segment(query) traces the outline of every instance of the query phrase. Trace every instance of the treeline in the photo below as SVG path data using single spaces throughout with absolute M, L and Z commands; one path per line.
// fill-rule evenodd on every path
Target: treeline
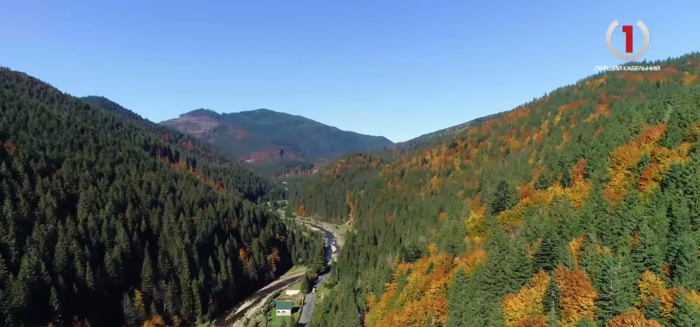
M 352 176 L 358 167 L 350 161 L 330 165 L 311 181 L 291 193 L 295 206 L 323 214 L 345 213 L 343 203 L 352 206 L 356 232 L 349 235 L 328 280 L 332 293 L 317 304 L 311 326 L 631 326 L 700 326 L 700 144 L 700 55 L 693 54 L 652 64 L 662 65 L 662 72 L 613 72 L 592 76 L 494 118 L 480 122 L 436 146 L 373 168 L 341 183 L 331 183 L 334 176 Z M 342 209 L 323 209 L 327 203 Z
M 57 324 L 64 325 L 77 321 L 96 326 L 118 326 L 144 323 L 182 325 L 210 320 L 293 265 L 311 263 L 323 248 L 321 239 L 307 237 L 300 231 L 288 228 L 265 206 L 255 204 L 275 197 L 273 184 L 239 167 L 230 167 L 216 162 L 216 157 L 205 157 L 180 143 L 170 143 L 148 126 L 129 121 L 63 93 L 27 75 L 2 68 L 0 72 L 0 250 L 0 324 L 9 326 Z

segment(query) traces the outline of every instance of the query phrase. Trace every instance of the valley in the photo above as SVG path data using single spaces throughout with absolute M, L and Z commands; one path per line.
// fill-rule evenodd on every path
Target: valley
M 700 319 L 699 229 L 700 195 L 700 128 L 698 79 L 700 56 L 693 54 L 657 63 L 664 69 L 653 73 L 600 73 L 512 110 L 466 123 L 393 147 L 344 154 L 315 169 L 315 173 L 276 182 L 249 170 L 245 163 L 224 154 L 204 136 L 218 128 L 217 115 L 209 128 L 200 124 L 182 132 L 150 121 L 103 97 L 75 98 L 25 74 L 1 68 L 0 168 L 3 206 L 0 234 L 0 316 L 10 323 L 67 322 L 67 317 L 107 326 L 116 321 L 149 325 L 235 325 L 261 320 L 279 324 L 284 318 L 261 315 L 270 300 L 311 276 L 318 290 L 297 298 L 299 326 L 378 327 L 398 325 L 447 327 L 476 326 L 625 326 L 629 323 L 669 326 Z
M 652 2 L 528 1 L 257 1 L 169 2 L 127 1 L 0 1 L 0 253 L 0 327 L 700 327 L 700 69 L 698 1 Z
M 278 279 L 262 288 L 242 301 L 236 306 L 227 312 L 218 319 L 212 322 L 211 326 L 244 326 L 243 322 L 257 319 L 257 315 L 270 301 L 271 297 L 295 284 L 299 283 L 303 274 L 307 273 L 306 267 L 300 267 L 297 269 L 294 268 Z M 299 220 L 298 223 L 309 227 L 313 230 L 319 231 L 324 235 L 325 251 L 328 264 L 331 265 L 336 259 L 343 242 L 337 239 L 342 237 L 342 233 L 335 228 L 324 223 L 309 219 Z M 313 313 L 316 300 L 316 293 L 312 292 L 308 294 L 304 294 L 305 298 L 298 325 L 302 327 L 307 325 L 310 321 Z M 312 288 L 318 289 L 327 276 L 327 273 L 318 276 Z

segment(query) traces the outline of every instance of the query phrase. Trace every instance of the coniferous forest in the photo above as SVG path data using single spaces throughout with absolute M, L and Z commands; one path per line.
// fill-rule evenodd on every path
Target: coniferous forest
M 296 264 L 312 264 L 324 246 L 321 238 L 286 226 L 267 204 L 287 197 L 284 188 L 218 155 L 213 149 L 191 137 L 152 123 L 128 111 L 116 111 L 93 98 L 84 100 L 62 93 L 50 85 L 22 73 L 0 67 L 0 326 L 89 324 L 93 326 L 192 325 L 212 319 Z
M 194 325 L 211 320 L 295 265 L 322 266 L 323 239 L 284 223 L 272 209 L 286 198 L 297 214 L 353 223 L 324 287 L 329 293 L 317 301 L 310 327 L 409 326 L 451 327 L 474 326 L 671 327 L 700 326 L 700 54 L 694 54 L 646 64 L 661 65 L 661 71 L 600 73 L 554 91 L 514 110 L 471 122 L 411 148 L 353 154 L 324 166 L 318 173 L 294 179 L 287 189 L 246 169 L 195 138 L 152 123 L 102 97 L 76 98 L 25 74 L 0 67 L 0 324 L 7 326 L 88 324 L 93 326 Z
M 317 303 L 311 327 L 401 326 L 436 327 L 523 326 L 700 326 L 700 53 L 645 64 L 661 65 L 661 71 L 618 71 L 596 74 L 509 111 L 470 125 L 439 142 L 397 157 L 380 153 L 350 155 L 295 184 L 288 198 L 299 214 L 319 216 L 329 220 L 351 220 L 356 229 L 347 238 L 338 262 L 332 266 L 326 285 L 331 293 Z

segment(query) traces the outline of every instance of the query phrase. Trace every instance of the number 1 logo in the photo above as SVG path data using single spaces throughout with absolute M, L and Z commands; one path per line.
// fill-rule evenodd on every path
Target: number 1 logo
M 649 44 L 649 32 L 647 28 L 641 20 L 636 24 L 641 30 L 644 36 L 644 43 L 642 48 L 637 53 L 633 54 L 633 33 L 634 27 L 631 25 L 626 25 L 622 26 L 622 31 L 625 35 L 625 52 L 628 54 L 619 53 L 614 47 L 612 43 L 612 35 L 615 29 L 619 24 L 615 19 L 609 26 L 606 35 L 606 41 L 609 51 L 618 58 L 625 61 L 631 61 L 640 58 L 647 51 Z

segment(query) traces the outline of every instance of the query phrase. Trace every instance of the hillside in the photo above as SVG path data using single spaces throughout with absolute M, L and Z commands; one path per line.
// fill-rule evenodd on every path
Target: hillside
M 371 136 L 345 131 L 299 116 L 262 109 L 233 113 L 220 114 L 210 110 L 200 109 L 160 123 L 163 125 L 172 127 L 180 131 L 194 136 L 214 145 L 218 149 L 231 157 L 241 159 L 253 164 L 290 166 L 289 161 L 295 166 L 302 162 L 311 163 L 327 160 L 347 152 L 381 149 L 394 143 L 383 137 Z
M 419 136 L 404 142 L 397 143 L 395 146 L 398 148 L 407 148 L 416 149 L 436 144 L 446 139 L 452 139 L 454 134 L 464 130 L 473 125 L 489 119 L 495 118 L 498 114 L 488 116 L 479 118 L 463 123 L 440 130 L 422 135 Z
M 0 265 L 0 326 L 33 326 L 87 324 L 94 326 L 191 325 L 211 319 L 284 272 L 294 264 L 324 262 L 317 254 L 324 244 L 295 229 L 288 229 L 268 207 L 255 203 L 283 198 L 284 194 L 276 185 L 237 165 L 232 165 L 206 146 L 179 133 L 143 120 L 126 111 L 109 107 L 104 110 L 78 98 L 72 97 L 37 79 L 6 68 L 0 68 Z
M 338 220 L 353 219 L 356 232 L 347 238 L 342 254 L 327 280 L 332 292 L 317 305 L 312 326 L 608 326 L 697 326 L 700 321 L 700 152 L 700 54 L 646 64 L 661 65 L 662 71 L 599 73 L 507 112 L 472 124 L 446 136 L 439 144 L 389 160 L 371 155 L 353 155 L 331 163 L 290 190 L 290 200 L 300 213 Z
M 153 123 L 145 119 L 131 110 L 127 109 L 116 103 L 104 97 L 100 96 L 86 96 L 79 99 L 88 102 L 97 107 L 101 108 L 110 112 L 126 120 L 130 120 L 130 121 L 144 125 L 149 125 Z
M 168 127 L 160 125 L 143 118 L 139 115 L 104 97 L 96 96 L 81 97 L 80 99 L 124 119 L 129 121 L 141 131 L 157 138 L 159 143 L 166 145 L 172 149 L 154 149 L 150 150 L 152 155 L 159 150 L 170 156 L 171 161 L 179 160 L 188 163 L 189 167 L 210 178 L 221 182 L 221 186 L 228 191 L 237 193 L 253 202 L 265 201 L 271 198 L 280 199 L 285 197 L 285 192 L 281 186 L 251 171 L 239 161 L 230 159 L 223 155 L 211 145 L 189 135 Z

